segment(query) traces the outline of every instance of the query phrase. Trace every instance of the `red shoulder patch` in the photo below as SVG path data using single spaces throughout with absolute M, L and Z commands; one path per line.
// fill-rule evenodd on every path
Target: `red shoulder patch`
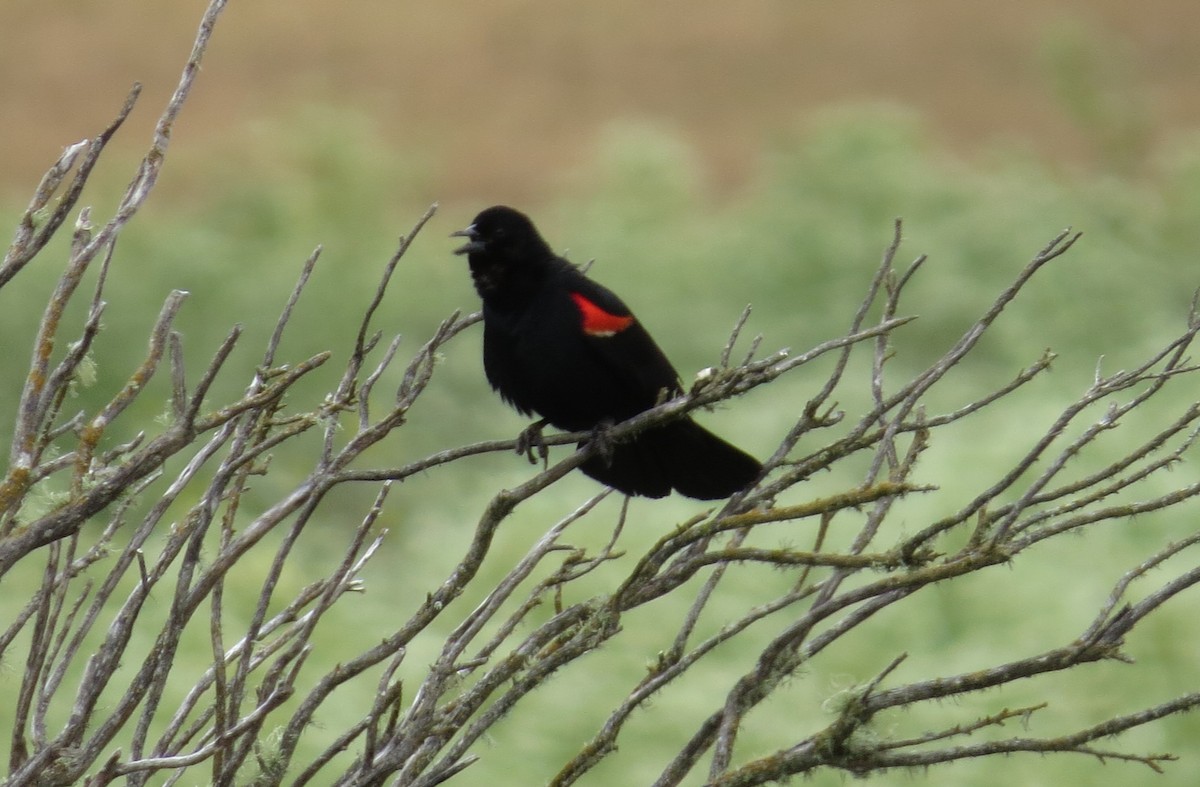
M 578 292 L 571 292 L 570 296 L 581 312 L 581 327 L 587 335 L 599 337 L 609 337 L 629 327 L 634 321 L 633 315 L 616 315 L 606 311 Z

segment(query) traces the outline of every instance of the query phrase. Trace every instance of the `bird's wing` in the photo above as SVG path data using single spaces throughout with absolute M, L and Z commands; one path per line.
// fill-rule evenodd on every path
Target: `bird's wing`
M 569 294 L 578 312 L 584 341 L 643 404 L 642 409 L 653 405 L 665 388 L 671 396 L 680 391 L 679 376 L 661 349 L 624 303 L 610 290 L 580 275 L 568 287 Z

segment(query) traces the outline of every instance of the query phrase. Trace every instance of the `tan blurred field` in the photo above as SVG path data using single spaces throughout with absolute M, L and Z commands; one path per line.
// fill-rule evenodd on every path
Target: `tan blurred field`
M 308 105 L 330 105 L 367 116 L 384 142 L 429 163 L 434 198 L 489 197 L 535 200 L 549 196 L 588 156 L 600 131 L 614 118 L 646 119 L 676 132 L 701 152 L 716 188 L 737 186 L 763 145 L 825 106 L 853 101 L 885 101 L 909 107 L 923 117 L 937 139 L 961 151 L 1001 142 L 1087 166 L 1099 155 L 1084 115 L 1066 110 L 1046 54 L 1074 35 L 1092 42 L 1090 67 L 1113 97 L 1143 122 L 1136 131 L 1148 142 L 1199 124 L 1200 6 L 1186 0 L 1161 0 L 1148 7 L 1119 0 L 1013 0 L 1003 3 L 865 1 L 844 3 L 767 0 L 592 4 L 519 1 L 416 3 L 235 2 L 222 18 L 201 79 L 176 136 L 180 146 L 218 148 L 239 129 Z M 63 145 L 95 132 L 111 117 L 132 81 L 142 81 L 148 90 L 120 146 L 139 149 L 175 80 L 204 3 L 149 0 L 117 3 L 6 0 L 0 7 L 1 194 L 23 196 Z M 162 188 L 169 193 L 187 183 L 186 176 L 170 173 Z

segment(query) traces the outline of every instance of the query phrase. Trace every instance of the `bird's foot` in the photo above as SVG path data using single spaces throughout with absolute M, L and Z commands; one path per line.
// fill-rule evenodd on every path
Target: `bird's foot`
M 545 442 L 542 432 L 547 423 L 547 419 L 541 419 L 527 426 L 518 436 L 516 442 L 516 453 L 526 455 L 532 465 L 537 463 L 539 457 L 544 467 L 548 467 L 548 447 Z
M 610 436 L 610 431 L 615 422 L 606 419 L 598 423 L 592 431 L 588 442 L 595 445 L 596 455 L 603 461 L 605 466 L 611 466 L 615 448 L 615 444 Z

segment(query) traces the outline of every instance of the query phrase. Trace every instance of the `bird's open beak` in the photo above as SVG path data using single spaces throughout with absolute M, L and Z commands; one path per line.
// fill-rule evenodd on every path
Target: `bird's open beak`
M 454 250 L 453 254 L 460 255 L 484 251 L 484 244 L 479 239 L 479 233 L 473 224 L 464 229 L 450 233 L 450 237 L 463 237 L 468 238 L 468 242 Z

